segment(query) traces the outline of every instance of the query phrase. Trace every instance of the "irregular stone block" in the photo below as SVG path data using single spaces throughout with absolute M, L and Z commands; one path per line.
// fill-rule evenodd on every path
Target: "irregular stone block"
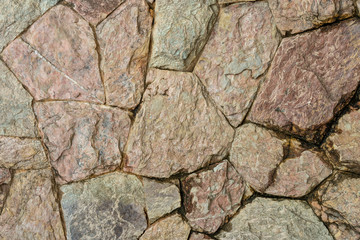
M 33 139 L 23 139 L 11 137 L 4 137 L 0 136 L 0 168 L 8 168 L 24 170 L 31 169 L 36 169 L 47 168 L 50 166 L 47 160 L 45 152 L 40 141 Z
M 55 96 L 65 100 L 65 98 L 86 100 L 100 103 L 104 102 L 104 91 L 99 69 L 98 56 L 93 32 L 89 24 L 69 8 L 62 5 L 57 5 L 45 14 L 29 28 L 22 38 L 28 45 L 17 42 L 7 50 L 8 60 L 21 81 L 39 97 L 44 96 L 48 98 Z M 58 82 L 66 82 L 65 86 L 53 86 Z M 19 53 L 20 55 L 19 59 L 11 59 Z M 35 63 L 32 66 L 23 65 Z M 71 92 L 66 92 L 71 88 Z M 26 54 L 24 57 L 20 54 Z M 36 89 L 39 85 L 40 89 Z
M 9 191 L 9 184 L 11 180 L 11 174 L 8 168 L 0 168 L 0 214 L 1 214 L 4 203 Z
M 30 25 L 40 16 L 51 7 L 56 4 L 58 0 L 14 0 L 10 1 L 2 1 L 0 8 L 0 53 L 4 47 L 16 37 Z
M 320 26 L 324 24 L 333 22 L 337 19 L 344 19 L 353 16 L 355 12 L 352 0 L 335 0 L 331 1 L 303 0 L 270 0 L 269 4 L 276 21 L 277 26 L 283 35 L 288 33 L 292 34 L 302 32 L 306 30 Z
M 337 173 L 334 177 L 321 186 L 313 195 L 309 200 L 309 202 L 320 219 L 327 224 L 330 231 L 336 240 L 354 240 L 360 238 L 360 194 L 360 177 L 352 174 L 341 174 Z
M 359 82 L 360 66 L 358 59 L 360 55 L 360 19 L 353 19 L 292 37 L 283 40 L 275 56 L 264 83 L 254 103 L 248 120 L 297 135 L 311 142 L 320 142 L 324 136 L 326 125 L 350 100 Z
M 153 32 L 153 45 L 151 55 L 150 66 L 156 68 L 184 71 L 191 71 L 199 55 L 205 44 L 216 20 L 218 12 L 218 8 L 216 0 L 196 0 L 188 1 L 166 0 L 156 0 L 155 9 L 155 20 Z
M 65 0 L 69 3 L 72 4 L 74 9 L 83 17 L 89 22 L 93 25 L 95 26 L 104 19 L 116 8 L 122 3 L 126 0 L 104 0 L 100 1 L 92 0 Z
M 214 239 L 212 238 L 207 235 L 200 233 L 193 232 L 190 237 L 189 240 L 199 240 Z
M 83 182 L 79 182 L 62 186 L 61 190 L 63 194 L 61 201 L 66 227 L 67 235 L 67 240 L 84 239 L 133 239 L 137 239 L 147 227 L 147 223 L 144 210 L 145 206 L 144 194 L 141 181 L 135 176 L 117 172 L 104 175 Z
M 182 190 L 184 193 L 184 205 L 187 219 L 193 230 L 210 233 L 216 232 L 221 225 L 223 225 L 227 218 L 234 214 L 240 206 L 245 187 L 242 178 L 230 164 L 228 161 L 224 161 L 206 170 L 198 173 L 194 173 L 182 180 Z
M 178 173 L 192 172 L 214 161 L 218 161 L 224 158 L 227 154 L 233 138 L 234 131 L 223 116 L 207 98 L 196 76 L 190 73 L 157 70 L 151 69 L 147 77 L 148 82 L 152 82 L 144 93 L 144 102 L 139 112 L 132 127 L 126 147 L 127 160 L 124 170 L 146 176 L 165 178 Z
M 96 28 L 101 54 L 101 69 L 103 73 L 107 103 L 108 104 L 130 109 L 136 107 L 139 103 L 144 90 L 144 84 L 148 57 L 150 37 L 152 24 L 152 17 L 147 3 L 143 0 L 127 0 L 106 19 Z
M 273 18 L 267 3 L 262 1 L 261 2 L 240 4 L 234 4 L 221 8 L 219 21 L 215 25 L 214 29 L 194 70 L 194 72 L 203 82 L 211 96 L 228 119 L 233 126 L 238 126 L 246 115 L 254 99 L 260 83 L 263 78 L 261 76 L 267 69 L 281 40 L 280 35 L 277 31 Z
M 82 179 L 94 174 L 98 174 L 113 170 L 120 165 L 122 158 L 120 151 L 122 151 L 127 138 L 131 122 L 127 113 L 117 108 L 76 102 L 38 102 L 33 106 L 39 122 L 39 127 L 44 138 L 44 142 L 48 149 L 51 163 L 56 170 L 58 174 L 56 179 L 59 183 L 63 183 Z
M 0 59 L 0 135 L 10 136 L 29 137 L 36 137 L 37 133 L 34 112 L 33 114 L 31 103 L 32 105 L 32 98 L 28 92 L 24 89 L 14 76 L 4 64 Z
M 236 169 L 241 175 L 250 185 L 253 188 L 257 191 L 262 192 L 269 186 L 272 180 L 273 173 L 275 172 L 277 167 L 283 159 L 284 153 L 284 148 L 289 141 L 277 138 L 274 132 L 259 127 L 253 124 L 244 124 L 236 130 L 235 139 L 233 142 L 230 154 L 230 160 Z
M 295 200 L 281 200 L 262 198 L 257 198 L 245 206 L 216 236 L 217 239 L 222 240 L 229 240 L 235 239 L 239 240 L 260 239 L 278 240 L 279 239 L 290 239 L 305 240 L 312 239 L 331 240 L 333 239 L 326 227 L 317 217 L 305 201 Z
M 143 178 L 144 191 L 146 200 L 146 204 L 147 214 L 150 224 L 154 222 L 159 218 L 168 213 L 170 213 L 174 210 L 181 207 L 181 198 L 179 190 L 177 186 L 173 184 L 165 182 L 160 182 L 146 178 Z
M 56 200 L 56 193 L 52 184 L 52 173 L 50 169 L 45 169 L 41 170 L 36 170 L 16 172 L 14 175 L 9 194 L 2 212 L 0 216 L 0 223 L 1 227 L 0 236 L 1 239 L 65 239 L 64 233 L 59 210 L 59 206 Z
M 187 240 L 189 236 L 191 228 L 190 227 L 181 217 L 181 215 L 177 214 L 176 214 L 163 219 L 162 219 L 156 222 L 148 228 L 145 232 L 140 238 L 139 240 L 166 240 L 170 239 L 183 240 Z

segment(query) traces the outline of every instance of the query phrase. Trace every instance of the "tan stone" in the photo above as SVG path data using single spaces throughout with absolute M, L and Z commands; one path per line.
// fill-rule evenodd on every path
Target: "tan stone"
M 238 2 L 249 2 L 258 1 L 256 0 L 218 0 L 218 3 L 221 4 L 228 4 Z
M 201 233 L 192 232 L 194 233 L 191 233 L 189 240 L 199 240 L 214 239 L 209 236 Z

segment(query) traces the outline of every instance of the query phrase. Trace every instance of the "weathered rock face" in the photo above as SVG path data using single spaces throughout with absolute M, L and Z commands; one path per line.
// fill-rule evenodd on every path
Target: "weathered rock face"
M 187 219 L 193 230 L 210 233 L 216 232 L 220 226 L 224 223 L 227 218 L 235 213 L 241 204 L 242 197 L 244 193 L 245 186 L 241 177 L 227 160 L 220 163 L 203 172 L 191 174 L 182 181 L 182 189 L 184 193 L 184 205 Z
M 155 239 L 160 240 L 174 239 L 179 240 L 187 240 L 189 236 L 191 228 L 190 227 L 181 217 L 178 213 L 174 215 L 170 216 L 160 220 L 151 225 L 140 238 L 140 240 L 151 240 Z
M 215 26 L 212 34 L 194 70 L 194 72 L 205 85 L 211 96 L 229 120 L 233 126 L 238 126 L 242 121 L 249 109 L 253 101 L 262 77 L 260 77 L 267 69 L 281 40 L 280 35 L 277 31 L 269 8 L 266 2 L 261 1 L 256 3 L 250 3 L 234 4 L 221 8 L 219 21 Z
M 2 49 L 18 35 L 30 25 L 49 8 L 56 4 L 59 0 L 23 0 L 21 1 L 16 0 L 12 1 L 3 1 L 0 6 L 0 53 Z
M 144 90 L 144 85 L 149 47 L 152 19 L 147 3 L 143 0 L 128 0 L 122 5 L 97 27 L 97 33 L 101 54 L 101 69 L 103 73 L 107 103 L 110 105 L 114 105 L 125 108 L 133 108 L 140 102 L 141 96 Z
M 151 84 L 144 93 L 144 102 L 136 117 L 135 121 L 130 133 L 126 148 L 127 159 L 125 170 L 142 175 L 163 178 L 182 172 L 192 172 L 206 165 L 212 161 L 220 160 L 226 156 L 230 147 L 234 132 L 225 119 L 212 103 L 208 100 L 201 87 L 196 76 L 190 73 L 156 70 L 151 70 L 147 78 Z
M 146 217 L 144 212 L 145 204 L 144 194 L 140 180 L 135 176 L 116 172 L 85 181 L 62 186 L 61 190 L 63 194 L 61 202 L 67 233 L 67 239 L 71 240 L 78 239 L 137 239 L 147 227 Z
M 60 183 L 83 179 L 89 175 L 103 173 L 114 169 L 121 164 L 122 158 L 120 151 L 122 151 L 127 138 L 130 126 L 130 118 L 126 112 L 116 108 L 85 103 L 73 102 L 39 102 L 33 106 L 39 122 L 39 127 L 44 138 L 44 142 L 48 149 L 52 166 L 56 169 L 58 175 L 56 180 Z
M 277 167 L 283 159 L 284 153 L 284 147 L 288 144 L 288 140 L 282 140 L 276 137 L 274 132 L 259 127 L 253 124 L 244 124 L 236 130 L 235 138 L 233 142 L 230 154 L 230 160 L 237 170 L 250 185 L 251 187 L 260 192 L 262 192 L 268 187 L 271 182 L 273 173 L 274 173 Z
M 346 239 L 354 240 L 360 238 L 360 218 L 359 220 L 360 212 L 360 180 L 359 176 L 348 174 L 337 174 L 329 181 L 328 181 L 319 188 L 309 200 L 309 202 L 318 216 L 328 225 L 329 229 L 336 240 L 348 240 Z
M 249 2 L 258 1 L 256 0 L 218 0 L 218 3 L 221 4 L 226 4 L 238 2 Z
M 292 37 L 283 40 L 273 61 L 266 80 L 259 93 L 250 113 L 249 120 L 295 134 L 309 141 L 318 142 L 322 139 L 328 122 L 334 117 L 351 98 L 359 82 L 360 64 L 358 60 L 360 49 L 360 20 L 354 19 Z
M 72 4 L 75 10 L 83 17 L 89 22 L 93 25 L 96 25 L 104 19 L 117 7 L 126 0 L 104 0 L 100 1 L 92 0 L 65 0 L 69 3 Z
M 357 8 L 357 11 L 359 17 L 360 15 L 360 0 L 357 0 L 355 4 Z
M 335 165 L 343 170 L 352 171 L 356 173 L 360 173 L 360 110 L 356 110 L 349 113 L 340 118 L 337 127 L 340 133 L 332 133 L 328 138 L 324 146 L 328 151 L 329 154 L 334 161 Z
M 153 32 L 153 46 L 151 55 L 150 66 L 157 68 L 184 71 L 191 71 L 199 54 L 203 48 L 214 25 L 218 12 L 218 8 L 216 0 L 195 0 L 191 1 L 163 0 L 157 0 L 155 6 L 155 22 Z
M 207 235 L 200 233 L 193 232 L 190 237 L 189 240 L 199 240 L 214 239 L 212 238 Z
M 355 10 L 352 0 L 316 1 L 318 0 L 270 0 L 269 4 L 276 21 L 277 26 L 283 35 L 288 33 L 292 34 L 301 32 L 313 28 L 318 27 L 326 23 L 334 22 L 337 19 L 342 19 L 354 16 Z
M 9 184 L 11 180 L 11 174 L 9 169 L 5 168 L 0 168 L 0 215 L 6 198 L 8 194 L 9 188 Z
M 0 216 L 0 223 L 1 227 L 0 236 L 1 239 L 65 239 L 59 211 L 59 207 L 55 200 L 56 198 L 56 194 L 53 189 L 51 178 L 53 177 L 50 169 L 44 169 L 42 170 L 34 170 L 15 173 L 7 200 Z
M 278 200 L 263 198 L 257 198 L 240 210 L 239 214 L 234 217 L 216 237 L 218 240 L 237 239 L 241 240 L 244 239 L 297 239 L 301 240 L 314 239 L 326 239 L 331 240 L 333 239 L 325 226 L 316 216 L 306 202 L 297 200 Z
M 38 99 L 56 98 L 61 99 L 76 99 L 104 103 L 104 92 L 99 70 L 98 65 L 98 56 L 95 50 L 96 46 L 93 32 L 89 24 L 69 8 L 62 5 L 58 5 L 46 13 L 37 21 L 28 30 L 22 37 L 23 41 L 19 39 L 9 46 L 4 54 L 9 64 L 23 84 L 28 87 L 30 91 Z
M 36 128 L 35 117 L 31 106 L 32 102 L 32 98 L 21 85 L 14 76 L 4 64 L 0 59 L 0 135 L 10 136 L 29 137 L 33 137 L 37 136 L 37 132 Z
M 145 192 L 147 214 L 150 224 L 157 220 L 159 218 L 166 214 L 170 213 L 174 210 L 181 207 L 181 198 L 179 190 L 177 186 L 173 184 L 165 182 L 160 182 L 146 178 L 143 178 L 144 194 Z

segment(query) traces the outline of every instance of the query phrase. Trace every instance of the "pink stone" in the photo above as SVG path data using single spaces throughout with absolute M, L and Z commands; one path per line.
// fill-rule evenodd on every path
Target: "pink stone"
M 182 181 L 182 189 L 184 193 L 184 202 L 186 217 L 192 229 L 202 232 L 213 233 L 217 231 L 220 226 L 224 224 L 227 219 L 237 211 L 241 204 L 242 197 L 244 193 L 245 187 L 241 177 L 228 161 L 223 161 L 207 170 L 197 173 L 191 174 Z
M 51 163 L 58 173 L 57 180 L 60 184 L 85 178 L 93 174 L 98 174 L 110 171 L 119 166 L 122 160 L 121 151 L 123 150 L 128 134 L 130 126 L 130 119 L 127 113 L 119 109 L 110 107 L 85 103 L 73 102 L 39 102 L 33 106 L 39 122 L 39 127 L 44 138 L 44 142 L 49 152 Z

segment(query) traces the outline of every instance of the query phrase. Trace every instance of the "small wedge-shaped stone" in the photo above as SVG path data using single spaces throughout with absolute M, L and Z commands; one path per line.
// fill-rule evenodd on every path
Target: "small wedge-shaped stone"
M 281 39 L 280 35 L 277 31 L 269 8 L 267 2 L 261 1 L 262 2 L 250 3 L 234 4 L 221 8 L 219 21 L 215 26 L 212 34 L 194 70 L 194 72 L 205 85 L 211 96 L 223 112 L 233 126 L 238 126 L 246 115 L 253 101 L 260 83 L 262 79 L 261 75 L 266 71 L 273 57 Z
M 50 166 L 48 162 L 46 157 L 45 152 L 40 141 L 33 139 L 23 139 L 11 137 L 0 137 L 0 167 L 3 168 L 22 169 L 20 170 L 33 169 L 37 169 L 46 168 Z
M 0 53 L 3 48 L 23 31 L 30 25 L 40 16 L 51 7 L 56 4 L 59 0 L 13 0 L 9 1 L 2 1 L 0 5 Z
M 210 233 L 216 232 L 220 226 L 224 223 L 227 218 L 235 213 L 240 206 L 245 187 L 242 178 L 231 165 L 228 161 L 224 161 L 200 173 L 194 173 L 185 178 L 182 182 L 182 190 L 184 193 L 184 202 L 186 217 L 193 230 Z
M 126 0 L 100 0 L 102 1 L 94 0 L 65 0 L 69 3 L 73 4 L 74 9 L 89 22 L 93 25 L 95 26 L 101 21 L 106 18 L 108 14 L 109 14 L 117 7 Z
M 1 228 L 0 235 L 0 239 L 48 239 L 55 240 L 65 239 L 64 233 L 59 210 L 59 206 L 56 200 L 56 193 L 52 184 L 52 173 L 50 169 L 44 169 L 42 170 L 37 170 L 23 171 L 15 173 L 11 186 L 9 194 L 2 212 L 0 216 L 0 224 Z
M 63 193 L 61 204 L 63 210 L 68 240 L 75 240 L 82 239 L 86 240 L 95 239 L 110 239 L 133 240 L 137 239 L 147 227 L 147 223 L 144 210 L 145 206 L 144 194 L 141 181 L 136 176 L 117 172 L 101 176 L 85 181 L 62 186 L 61 190 Z
M 0 135 L 10 136 L 29 137 L 33 137 L 37 136 L 37 132 L 36 128 L 35 117 L 31 105 L 33 100 L 29 93 L 25 90 L 10 71 L 4 64 L 0 59 Z
M 96 45 L 93 32 L 89 24 L 69 8 L 62 5 L 57 5 L 46 13 L 37 21 L 28 30 L 22 37 L 23 41 L 28 44 L 18 41 L 5 52 L 10 65 L 19 78 L 34 94 L 38 99 L 46 98 L 73 99 L 86 100 L 100 103 L 104 102 L 104 90 L 100 75 Z M 16 55 L 20 54 L 20 58 Z M 15 55 L 17 59 L 13 59 Z
M 216 239 L 221 240 L 256 240 L 260 239 L 273 240 L 285 240 L 289 239 L 306 240 L 312 239 L 325 240 L 331 240 L 333 239 L 329 232 L 323 223 L 319 220 L 310 207 L 305 201 L 295 200 L 279 200 L 263 198 L 257 198 L 247 205 L 228 223 L 220 233 L 216 235 Z
M 175 240 L 187 240 L 189 236 L 191 228 L 190 227 L 182 218 L 180 214 L 176 214 L 171 216 L 170 216 L 160 220 L 151 225 L 140 238 L 139 240 L 167 240 L 171 239 Z
M 209 236 L 201 233 L 200 233 L 193 232 L 190 237 L 189 240 L 209 240 L 214 239 Z
M 125 170 L 142 175 L 162 178 L 166 178 L 174 174 L 192 172 L 208 164 L 212 161 L 218 161 L 224 158 L 228 152 L 234 135 L 234 131 L 223 116 L 207 98 L 196 76 L 191 73 L 157 70 L 151 69 L 146 79 L 151 82 L 144 94 L 144 101 L 132 127 L 126 147 L 127 160 Z
M 269 0 L 269 4 L 276 21 L 277 26 L 283 35 L 288 33 L 292 34 L 297 33 L 320 26 L 324 24 L 333 22 L 337 19 L 344 19 L 353 16 L 355 12 L 355 9 L 352 0 L 333 0 L 329 1 L 327 0 L 323 1 L 315 0 Z
M 284 153 L 284 147 L 288 140 L 282 140 L 276 137 L 276 135 L 271 131 L 257 126 L 253 124 L 244 124 L 236 130 L 235 138 L 233 142 L 230 154 L 230 160 L 234 166 L 244 179 L 249 183 L 251 187 L 260 192 L 262 192 L 268 187 L 272 180 L 272 176 L 277 167 L 283 159 Z
M 188 71 L 192 70 L 200 52 L 204 47 L 215 22 L 218 12 L 218 8 L 216 0 L 193 0 L 189 1 L 167 0 L 156 0 L 155 9 L 155 21 L 153 33 L 153 44 L 150 63 L 150 67 L 173 70 Z
M 331 158 L 334 162 L 337 167 L 345 170 L 354 172 L 360 174 L 360 110 L 356 110 L 349 113 L 340 118 L 337 127 L 340 133 L 332 133 L 326 141 L 325 146 Z
M 321 186 L 313 196 L 309 200 L 309 201 L 315 212 L 321 219 L 321 220 L 327 224 L 330 231 L 336 240 L 356 240 L 360 239 L 360 177 L 352 174 L 336 174 L 334 177 Z
M 100 47 L 101 55 L 101 69 L 103 73 L 107 103 L 108 104 L 130 109 L 138 105 L 144 90 L 144 84 L 148 57 L 152 18 L 148 5 L 144 0 L 127 0 L 106 19 L 98 26 L 96 30 Z
M 39 122 L 39 127 L 44 138 L 44 142 L 48 149 L 51 163 L 58 173 L 57 180 L 60 183 L 83 179 L 93 174 L 100 174 L 114 169 L 119 166 L 122 160 L 121 152 L 127 139 L 131 121 L 127 113 L 117 108 L 76 102 L 39 102 L 33 106 Z
M 292 37 L 283 40 L 275 56 L 265 81 L 254 103 L 249 116 L 249 120 L 295 134 L 312 142 L 320 142 L 324 136 L 326 125 L 351 99 L 359 82 L 360 64 L 358 60 L 360 56 L 360 19 L 352 19 L 346 21 Z
M 181 198 L 180 193 L 178 187 L 174 184 L 152 180 L 147 178 L 143 178 L 144 191 L 146 199 L 146 204 L 147 214 L 150 224 L 157 220 L 159 218 L 166 214 L 170 213 L 174 210 L 181 207 Z

